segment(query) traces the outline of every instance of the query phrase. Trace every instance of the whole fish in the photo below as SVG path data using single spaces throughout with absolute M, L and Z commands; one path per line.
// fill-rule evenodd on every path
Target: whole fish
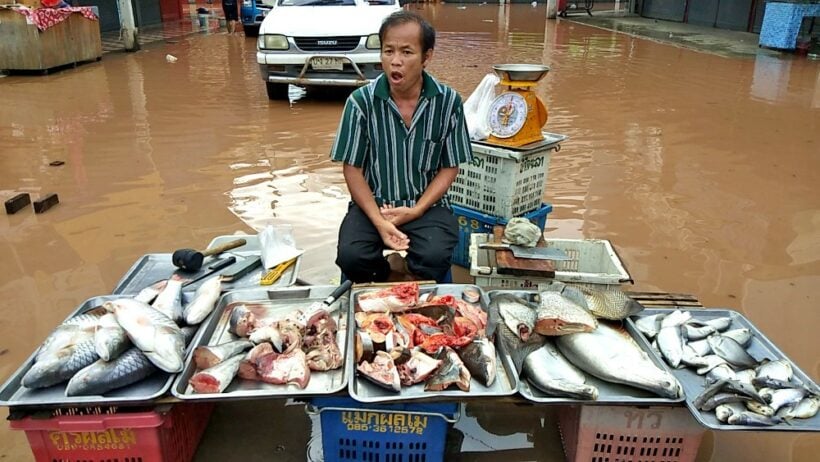
M 682 326 L 686 339 L 693 341 L 703 339 L 714 333 L 718 331 L 714 326 L 708 325 L 695 325 L 691 321 L 686 323 Z
M 491 299 L 491 312 L 497 311 L 501 319 L 506 326 L 520 338 L 525 341 L 529 338 L 535 326 L 536 320 L 536 312 L 526 300 L 510 294 L 498 294 Z
M 540 293 L 540 302 L 536 313 L 535 332 L 544 335 L 555 336 L 583 332 L 589 332 L 595 329 L 598 324 L 597 320 L 584 308 L 558 292 L 545 291 Z
M 115 316 L 110 312 L 99 318 L 99 323 L 94 334 L 94 341 L 95 349 L 97 353 L 103 361 L 109 361 L 117 357 L 132 346 L 125 331 L 118 323 Z
M 790 381 L 784 381 L 768 377 L 754 377 L 751 381 L 752 384 L 757 387 L 762 388 L 782 389 L 789 388 L 793 388 L 798 384 L 795 384 Z
M 722 379 L 705 388 L 693 401 L 692 403 L 695 407 L 699 409 L 710 399 L 721 391 L 728 381 L 724 379 Z
M 728 423 L 732 425 L 736 425 L 759 426 L 763 427 L 776 425 L 781 421 L 777 418 L 767 417 L 751 412 L 742 412 L 737 414 L 732 414 L 728 419 Z
M 151 306 L 164 314 L 170 319 L 175 322 L 180 322 L 182 319 L 183 306 L 182 297 L 182 288 L 183 280 L 176 275 L 168 279 L 164 287 L 157 296 Z
M 719 335 L 731 338 L 744 347 L 748 346 L 750 342 L 753 337 L 753 334 L 751 330 L 747 328 L 739 328 L 723 332 Z
M 764 399 L 759 395 L 757 391 L 753 385 L 748 383 L 736 380 L 727 380 L 725 386 L 722 388 L 726 391 L 732 392 L 748 396 L 756 401 L 760 403 L 765 404 Z
M 746 402 L 752 400 L 747 396 L 731 393 L 718 393 L 707 400 L 697 408 L 703 411 L 711 411 L 721 404 L 736 403 Z
M 753 384 L 753 380 L 756 376 L 756 371 L 753 369 L 745 369 L 736 372 L 737 380 L 749 384 Z
M 758 362 L 736 341 L 729 337 L 716 335 L 708 338 L 708 342 L 714 353 L 724 359 L 732 365 L 737 367 L 752 368 L 757 366 Z
M 523 375 L 534 387 L 550 396 L 563 396 L 583 400 L 597 400 L 599 393 L 597 387 L 585 384 L 586 378 L 583 373 L 566 359 L 555 346 L 551 340 L 547 340 L 542 347 L 529 354 L 524 361 L 523 370 Z
M 781 389 L 775 390 L 762 396 L 767 400 L 770 407 L 776 412 L 783 406 L 791 404 L 795 404 L 802 400 L 807 395 L 807 391 L 803 388 L 794 388 L 790 389 Z
M 638 330 L 644 334 L 647 338 L 652 339 L 656 337 L 660 329 L 661 323 L 666 314 L 662 313 L 653 315 L 636 317 L 635 324 Z
M 215 276 L 204 281 L 197 289 L 191 302 L 184 307 L 182 316 L 188 325 L 196 325 L 200 323 L 213 311 L 221 293 L 221 276 Z
M 85 341 L 71 345 L 52 353 L 43 356 L 35 362 L 22 378 L 21 383 L 25 388 L 45 388 L 60 383 L 69 379 L 76 373 L 99 359 L 94 347 L 93 337 L 88 337 Z
M 814 417 L 818 412 L 818 407 L 820 407 L 820 399 L 816 396 L 812 396 L 801 399 L 797 404 L 791 404 L 785 405 L 777 412 L 776 416 L 788 421 L 794 418 L 808 419 Z
M 761 378 L 769 378 L 787 382 L 791 381 L 793 374 L 793 369 L 790 362 L 784 359 L 779 360 L 765 361 L 755 369 L 757 373 L 756 377 Z
M 705 365 L 697 369 L 696 372 L 698 375 L 702 375 L 706 374 L 715 368 L 719 366 L 724 364 L 728 364 L 724 359 L 716 355 L 708 355 L 701 358 L 705 363 Z
M 140 381 L 160 370 L 136 347 L 132 347 L 111 361 L 98 360 L 75 374 L 68 383 L 65 390 L 66 396 L 102 395 L 112 390 L 127 386 Z
M 227 359 L 252 348 L 254 344 L 247 340 L 242 339 L 213 346 L 199 346 L 194 350 L 193 359 L 198 369 L 208 369 L 222 362 Z
M 154 301 L 161 291 L 165 288 L 168 280 L 162 280 L 158 281 L 150 286 L 143 288 L 134 298 L 139 301 L 143 302 L 150 305 Z
M 681 326 L 692 317 L 689 312 L 683 312 L 676 310 L 664 318 L 661 323 L 661 328 L 657 337 L 660 350 L 667 363 L 674 368 L 678 368 L 682 359 L 683 351 L 683 337 L 681 331 Z
M 97 307 L 73 317 L 63 322 L 60 326 L 76 326 L 83 330 L 87 330 L 93 332 L 102 316 L 106 314 L 106 311 L 101 307 Z
M 691 341 L 685 344 L 686 346 L 699 356 L 704 356 L 708 355 L 713 352 L 706 339 L 700 339 L 702 340 Z
M 738 414 L 746 411 L 746 407 L 741 403 L 729 403 L 718 405 L 715 409 L 715 413 L 716 417 L 720 422 L 727 423 L 729 416 L 734 414 Z
M 586 308 L 596 317 L 612 320 L 622 320 L 628 317 L 639 313 L 644 310 L 644 306 L 632 299 L 619 289 L 615 288 L 604 290 L 600 290 L 585 286 L 578 286 L 586 301 Z
M 714 383 L 720 380 L 738 380 L 737 376 L 733 369 L 725 362 L 717 366 L 708 371 L 706 379 L 706 383 Z
M 93 337 L 93 329 L 85 328 L 75 325 L 60 325 L 47 337 L 40 347 L 35 357 L 35 361 L 39 361 L 42 358 L 53 354 L 67 347 L 80 343 Z
M 244 358 L 244 354 L 237 354 L 210 368 L 201 371 L 192 376 L 189 382 L 194 392 L 199 394 L 214 393 L 222 393 L 228 386 L 232 382 L 238 371 L 240 363 Z
M 176 323 L 159 311 L 144 303 L 131 299 L 118 299 L 104 304 L 107 310 L 114 313 L 119 324 L 127 333 L 133 344 L 139 348 L 158 367 L 167 372 L 174 373 L 182 371 L 185 347 L 185 341 L 183 333 Z
M 580 333 L 556 337 L 556 344 L 563 355 L 573 364 L 582 370 L 603 380 L 616 383 L 621 383 L 650 391 L 664 397 L 678 398 L 682 392 L 682 388 L 674 376 L 654 364 L 648 356 L 625 331 L 615 329 L 605 324 L 601 323 L 595 331 L 588 333 Z
M 503 344 L 506 351 L 510 356 L 517 371 L 521 371 L 526 357 L 533 351 L 539 348 L 543 345 L 546 338 L 537 333 L 533 333 L 529 335 L 526 341 L 522 340 L 519 336 L 509 329 L 505 324 L 501 323 L 496 327 L 496 338 Z
M 757 401 L 747 401 L 745 404 L 746 408 L 753 413 L 768 417 L 771 417 L 775 414 L 774 409 L 767 405 L 761 403 Z
M 460 350 L 460 357 L 473 377 L 479 380 L 484 386 L 489 387 L 494 383 L 496 377 L 497 367 L 497 358 L 495 346 L 486 337 L 475 340 L 465 347 Z
M 461 391 L 470 392 L 471 374 L 455 351 L 449 347 L 444 347 L 444 351 L 440 358 L 442 362 L 441 366 L 431 375 L 425 383 L 424 391 L 442 391 L 455 384 Z

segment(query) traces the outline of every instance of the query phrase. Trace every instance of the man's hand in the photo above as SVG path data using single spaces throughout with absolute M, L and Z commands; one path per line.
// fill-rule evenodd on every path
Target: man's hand
M 380 235 L 384 244 L 389 248 L 395 250 L 407 250 L 409 247 L 409 238 L 396 227 L 397 226 L 386 219 L 376 224 L 376 228 Z
M 380 209 L 382 216 L 396 226 L 400 226 L 419 218 L 421 215 L 416 207 L 393 207 L 389 205 L 383 205 Z

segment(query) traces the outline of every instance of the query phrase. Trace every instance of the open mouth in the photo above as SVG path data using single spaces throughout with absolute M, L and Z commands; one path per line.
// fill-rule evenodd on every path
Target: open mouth
M 393 71 L 394 72 L 390 72 L 389 77 L 392 83 L 396 83 L 400 82 L 403 78 L 403 74 L 401 72 Z

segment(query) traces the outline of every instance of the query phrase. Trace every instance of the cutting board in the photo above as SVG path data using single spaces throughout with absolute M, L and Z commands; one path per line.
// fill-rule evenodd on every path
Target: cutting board
M 497 269 L 498 274 L 547 278 L 554 278 L 555 274 L 555 269 L 553 261 L 532 259 L 516 258 L 510 250 L 495 250 Z M 500 225 L 496 225 L 493 229 L 494 242 L 500 243 L 504 233 L 504 226 Z M 537 245 L 539 247 L 545 247 L 546 243 L 542 237 Z

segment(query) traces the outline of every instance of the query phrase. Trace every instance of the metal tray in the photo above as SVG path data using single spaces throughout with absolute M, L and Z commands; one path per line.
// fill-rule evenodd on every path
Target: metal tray
M 165 394 L 171 386 L 175 375 L 160 371 L 134 384 L 110 391 L 104 395 L 65 397 L 66 382 L 42 389 L 27 389 L 21 385 L 22 378 L 32 366 L 39 347 L 34 352 L 21 366 L 0 388 L 0 405 L 12 407 L 70 407 L 82 405 L 118 405 L 147 403 Z M 66 320 L 101 306 L 104 302 L 121 298 L 115 295 L 105 295 L 91 298 L 82 303 Z
M 350 378 L 349 387 L 349 395 L 358 401 L 370 403 L 383 402 L 449 398 L 462 399 L 466 398 L 508 396 L 515 394 L 518 388 L 518 376 L 515 372 L 510 356 L 503 350 L 503 346 L 496 342 L 497 367 L 496 379 L 491 387 L 486 387 L 475 380 L 471 380 L 470 392 L 466 392 L 456 389 L 450 389 L 438 392 L 425 392 L 423 383 L 407 387 L 403 385 L 400 392 L 396 393 L 383 389 L 364 378 L 359 377 L 356 371 L 355 349 L 351 347 L 347 361 L 347 370 Z M 420 286 L 421 294 L 434 291 L 438 295 L 453 295 L 460 298 L 463 290 L 467 287 L 478 289 L 481 295 L 480 306 L 487 312 L 487 299 L 483 292 L 478 286 L 463 284 L 432 284 Z M 356 312 L 358 296 L 364 292 L 370 292 L 372 288 L 353 290 L 351 297 L 353 301 L 350 318 L 351 326 L 348 332 L 348 343 L 353 346 L 356 328 L 352 313 Z
M 608 382 L 582 371 L 586 377 L 586 383 L 597 387 L 599 394 L 598 400 L 579 400 L 570 398 L 549 396 L 530 384 L 526 378 L 520 378 L 518 391 L 527 400 L 540 403 L 553 404 L 615 405 L 666 405 L 683 402 L 684 398 L 673 399 L 661 397 L 651 392 L 623 384 Z M 486 293 L 490 301 L 494 295 L 502 293 L 511 294 L 529 300 L 539 293 L 536 291 L 496 290 Z M 647 347 L 646 343 L 642 341 L 634 327 L 626 325 L 626 329 L 642 350 L 646 351 Z M 668 372 L 672 372 L 668 365 L 653 354 L 647 353 L 653 363 Z
M 214 400 L 223 401 L 272 397 L 314 396 L 332 394 L 344 389 L 347 384 L 347 370 L 344 366 L 333 371 L 321 372 L 311 371 L 310 380 L 304 390 L 295 385 L 277 385 L 235 378 L 224 392 L 216 394 L 200 394 L 194 393 L 188 382 L 197 371 L 193 358 L 193 349 L 198 346 L 207 345 L 219 345 L 239 338 L 228 331 L 230 318 L 234 308 L 245 303 L 263 304 L 268 307 L 267 313 L 272 317 L 281 317 L 298 309 L 304 309 L 314 302 L 321 302 L 331 294 L 337 286 L 304 286 L 306 287 L 274 289 L 249 289 L 234 291 L 224 294 L 220 299 L 213 314 L 191 343 L 192 347 L 186 359 L 183 371 L 178 376 L 171 389 L 173 395 L 183 400 Z M 348 296 L 341 296 L 330 308 L 338 327 L 336 338 L 342 357 L 347 359 Z
M 809 419 L 793 419 L 790 425 L 784 423 L 768 427 L 749 426 L 724 424 L 717 420 L 713 411 L 701 411 L 694 406 L 693 401 L 704 389 L 705 378 L 689 368 L 672 369 L 672 371 L 684 388 L 687 406 L 697 421 L 708 428 L 716 430 L 745 431 L 787 431 L 810 432 L 820 431 L 820 413 Z M 717 308 L 697 309 L 687 309 L 681 308 L 681 311 L 689 311 L 695 319 L 709 319 L 728 316 L 732 317 L 732 323 L 728 329 L 747 328 L 753 332 L 753 339 L 747 349 L 752 356 L 759 360 L 765 358 L 774 359 L 786 359 L 791 363 L 795 377 L 814 390 L 818 390 L 817 385 L 784 354 L 758 329 L 747 319 L 741 314 L 733 310 Z M 637 329 L 634 322 L 635 318 L 662 313 L 671 313 L 675 309 L 646 309 L 639 314 L 628 319 L 627 323 L 645 345 L 649 347 L 649 342 Z M 662 360 L 658 354 L 650 347 L 650 355 Z
M 160 280 L 167 279 L 174 274 L 178 274 L 187 279 L 195 278 L 207 271 L 207 265 L 217 259 L 229 256 L 236 256 L 238 262 L 246 258 L 260 255 L 258 235 L 232 235 L 228 236 L 220 236 L 211 241 L 207 248 L 215 246 L 234 239 L 243 238 L 247 241 L 245 245 L 223 253 L 218 256 L 207 258 L 202 268 L 198 273 L 181 272 L 172 262 L 172 253 L 157 253 L 147 254 L 137 260 L 117 284 L 112 293 L 116 294 L 135 295 L 145 288 Z M 259 266 L 234 282 L 223 282 L 222 291 L 226 292 L 234 290 L 259 287 L 260 278 L 268 271 Z M 302 259 L 301 255 L 293 266 L 287 269 L 277 281 L 269 287 L 285 287 L 293 285 L 296 281 Z M 184 287 L 186 291 L 196 290 L 205 279 Z

